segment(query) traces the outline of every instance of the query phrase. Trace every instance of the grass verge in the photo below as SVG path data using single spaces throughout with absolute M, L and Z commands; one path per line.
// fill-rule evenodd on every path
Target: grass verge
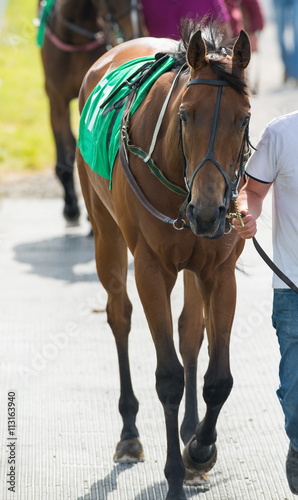
M 3 21 L 0 36 L 0 170 L 0 180 L 13 173 L 19 174 L 48 168 L 54 165 L 54 145 L 49 120 L 49 112 L 48 101 L 44 89 L 44 79 L 39 49 L 36 44 L 36 29 L 32 22 L 37 13 L 37 1 L 27 0 L 9 0 L 7 6 Z M 77 108 L 74 102 L 72 108 Z

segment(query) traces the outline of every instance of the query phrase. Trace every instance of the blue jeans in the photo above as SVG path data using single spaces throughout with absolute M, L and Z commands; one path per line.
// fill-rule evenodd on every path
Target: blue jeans
M 278 39 L 281 51 L 281 56 L 285 67 L 286 73 L 288 77 L 298 78 L 298 4 L 297 0 L 274 0 L 276 15 L 276 20 L 278 32 Z M 289 30 L 291 31 L 290 35 L 288 34 Z
M 277 391 L 277 395 L 280 401 L 285 417 L 285 429 L 287 434 L 294 449 L 298 452 L 298 294 L 289 289 L 275 289 L 274 293 L 272 323 L 276 331 L 279 343 L 281 358 L 279 368 L 280 387 Z

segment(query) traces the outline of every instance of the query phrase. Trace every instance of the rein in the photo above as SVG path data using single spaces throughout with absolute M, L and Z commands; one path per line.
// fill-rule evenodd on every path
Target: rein
M 244 162 L 246 146 L 249 144 L 248 137 L 248 129 L 246 128 L 239 169 L 235 180 L 233 182 L 214 157 L 213 152 L 220 103 L 222 92 L 222 87 L 231 85 L 227 81 L 221 80 L 195 79 L 189 81 L 186 86 L 186 90 L 190 85 L 197 84 L 204 84 L 218 86 L 218 91 L 214 116 L 212 131 L 207 154 L 203 160 L 196 168 L 193 173 L 189 182 L 186 179 L 186 161 L 183 149 L 181 118 L 180 117 L 179 138 L 178 147 L 181 143 L 182 154 L 183 172 L 187 191 L 183 190 L 179 187 L 183 192 L 177 194 L 188 194 L 180 209 L 177 219 L 166 216 L 153 207 L 144 195 L 138 185 L 130 169 L 127 149 L 142 158 L 145 163 L 149 164 L 156 143 L 157 137 L 167 105 L 177 80 L 185 66 L 185 65 L 180 68 L 172 84 L 159 116 L 153 135 L 148 155 L 139 148 L 142 154 L 135 153 L 135 147 L 129 144 L 128 126 L 130 111 L 140 84 L 140 80 L 130 93 L 123 112 L 121 123 L 121 130 L 119 154 L 123 170 L 130 186 L 139 200 L 148 211 L 157 218 L 162 221 L 173 225 L 176 230 L 189 229 L 190 227 L 183 218 L 185 210 L 191 199 L 191 189 L 196 175 L 205 163 L 210 160 L 216 166 L 223 176 L 226 184 L 225 203 L 227 211 L 232 200 L 235 205 L 236 214 L 227 214 L 227 220 L 235 216 L 242 224 L 241 215 L 237 206 L 238 187 L 242 176 L 244 172 L 245 160 Z M 162 179 L 158 179 L 166 185 L 167 185 Z M 142 78 L 147 77 L 145 72 Z

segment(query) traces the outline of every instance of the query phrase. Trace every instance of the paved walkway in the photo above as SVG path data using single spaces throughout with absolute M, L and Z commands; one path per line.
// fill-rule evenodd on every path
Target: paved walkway
M 105 316 L 105 293 L 96 277 L 92 239 L 88 238 L 89 226 L 84 215 L 78 227 L 66 227 L 61 215 L 62 207 L 59 187 L 55 198 L 40 197 L 41 177 L 23 183 L 22 192 L 13 198 L 14 187 L 1 186 L 0 223 L 1 257 L 0 270 L 0 326 L 2 346 L 0 353 L 0 498 L 4 500 L 163 500 L 166 494 L 166 484 L 163 473 L 166 448 L 163 412 L 155 392 L 155 355 L 153 345 L 138 298 L 134 282 L 132 260 L 129 267 L 128 285 L 134 311 L 130 345 L 132 374 L 136 394 L 140 402 L 138 425 L 146 456 L 145 462 L 134 466 L 115 465 L 112 460 L 115 445 L 119 438 L 121 423 L 117 408 L 119 391 L 116 349 Z M 210 474 L 211 484 L 209 489 L 186 488 L 187 498 L 205 500 L 274 500 L 294 499 L 288 489 L 284 470 L 287 442 L 283 428 L 283 417 L 275 393 L 278 382 L 278 348 L 271 322 L 271 274 L 256 254 L 249 242 L 239 263 L 245 272 L 237 271 L 238 299 L 231 345 L 231 362 L 234 379 L 234 388 L 221 413 L 218 425 L 218 462 Z M 278 80 L 262 69 L 259 96 L 253 99 L 252 142 L 256 143 L 262 128 L 269 119 L 291 110 L 297 101 L 297 89 L 280 89 Z M 15 394 L 17 426 L 12 440 L 8 440 L 8 393 Z M 268 225 L 270 206 L 269 201 L 259 227 L 259 241 L 270 250 L 270 229 Z M 182 305 L 182 286 L 180 278 L 172 296 L 175 325 Z M 13 459 L 16 451 L 16 494 L 8 491 L 9 460 Z M 207 361 L 207 348 L 204 342 L 199 365 L 199 393 Z M 280 75 L 279 61 L 272 58 L 270 72 Z M 266 48 L 272 36 L 271 27 L 265 36 Z M 204 410 L 203 400 L 199 398 L 200 415 Z M 258 63 L 263 68 L 263 58 Z M 14 437 L 17 445 L 13 451 Z

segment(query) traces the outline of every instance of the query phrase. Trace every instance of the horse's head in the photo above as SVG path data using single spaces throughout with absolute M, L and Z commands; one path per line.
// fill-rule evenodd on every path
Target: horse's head
M 179 111 L 180 117 L 182 146 L 185 160 L 185 179 L 189 189 L 189 194 L 186 214 L 194 233 L 201 236 L 216 239 L 224 234 L 226 214 L 232 199 L 237 197 L 237 174 L 243 160 L 243 154 L 247 137 L 247 131 L 250 115 L 250 106 L 246 88 L 244 73 L 250 59 L 250 43 L 245 31 L 241 32 L 232 49 L 216 47 L 212 38 L 210 42 L 205 43 L 200 29 L 191 36 L 187 49 L 187 60 L 190 70 L 190 77 L 183 95 Z M 208 47 L 212 45 L 213 51 Z
M 140 0 L 92 0 L 92 2 L 97 9 L 98 13 L 114 33 L 115 40 L 112 44 L 118 43 L 122 41 L 140 37 L 144 35 L 144 25 Z

